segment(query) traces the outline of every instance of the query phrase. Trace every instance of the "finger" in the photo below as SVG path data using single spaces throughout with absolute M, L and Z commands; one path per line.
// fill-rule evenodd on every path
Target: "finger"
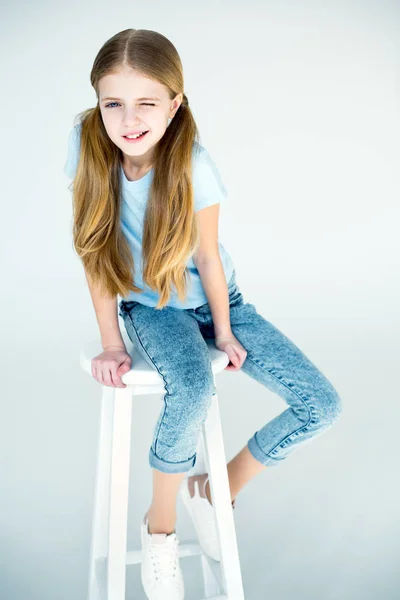
M 122 377 L 124 375 L 128 372 L 130 371 L 130 366 L 125 364 L 122 364 L 117 371 L 117 375 L 119 378 L 121 382 L 121 386 L 126 388 L 126 384 L 123 382 Z
M 118 375 L 121 376 L 127 372 L 131 369 L 132 361 L 131 357 L 129 355 L 120 365 L 117 370 Z
M 95 379 L 100 383 L 102 383 L 101 379 L 99 378 L 101 377 L 99 367 L 98 369 L 97 363 L 96 363 L 92 365 L 92 374 Z
M 120 366 L 116 365 L 111 368 L 111 377 L 113 384 L 117 387 L 122 388 L 127 386 L 121 381 L 120 373 L 119 375 Z
M 128 355 L 122 364 L 118 367 L 117 371 L 117 375 L 120 379 L 121 383 L 121 387 L 126 387 L 126 384 L 122 381 L 122 377 L 123 375 L 131 370 L 132 362 L 130 355 Z
M 111 379 L 110 367 L 104 365 L 102 369 L 102 381 L 104 385 L 110 386 L 114 386 L 114 385 Z
M 247 352 L 248 351 L 245 350 L 241 351 L 239 357 L 240 355 L 240 366 L 242 366 L 245 361 L 247 357 Z
M 100 384 L 105 385 L 102 369 L 102 368 L 103 367 L 99 366 L 96 371 L 97 375 L 97 379 Z
M 119 367 L 118 370 L 118 374 L 121 375 L 127 372 L 131 369 L 132 361 L 130 356 L 129 355 Z
M 238 370 L 239 366 L 239 360 L 237 355 L 235 351 L 234 350 L 230 350 L 228 353 L 228 356 L 231 364 L 228 364 L 227 369 L 228 370 Z
M 247 355 L 247 351 L 244 349 L 233 347 L 234 356 L 232 352 L 232 358 L 229 354 L 232 365 L 228 365 L 227 370 L 236 370 L 234 371 L 240 370 L 244 361 L 245 361 Z
M 121 387 L 118 382 L 118 377 L 116 373 L 116 365 L 112 365 L 109 370 L 110 384 L 111 385 L 114 387 Z
M 241 357 L 239 349 L 235 348 L 234 347 L 235 360 L 234 364 L 238 367 L 240 367 L 241 361 Z
M 237 371 L 240 369 L 234 365 L 230 363 L 231 364 L 228 364 L 225 368 L 225 370 L 230 371 Z

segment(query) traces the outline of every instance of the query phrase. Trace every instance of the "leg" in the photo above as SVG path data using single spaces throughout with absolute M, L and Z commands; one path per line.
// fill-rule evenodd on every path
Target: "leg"
M 228 287 L 231 329 L 248 353 L 241 370 L 284 399 L 289 407 L 254 434 L 245 447 L 227 464 L 232 500 L 248 481 L 268 466 L 276 466 L 298 447 L 310 441 L 330 427 L 337 419 L 342 409 L 341 399 L 333 386 L 301 350 L 278 329 L 258 313 L 254 305 L 245 303 L 233 276 Z M 207 303 L 194 312 L 201 323 L 202 334 L 207 338 L 215 337 L 212 316 Z M 210 492 L 208 484 L 206 490 L 210 501 Z
M 156 369 L 164 380 L 166 393 L 163 399 L 163 406 L 154 429 L 153 441 L 149 453 L 149 463 L 153 470 L 153 494 L 152 503 L 147 513 L 150 533 L 171 533 L 174 529 L 176 521 L 176 499 L 179 486 L 186 473 L 194 466 L 196 459 L 196 447 L 202 424 L 205 420 L 215 388 L 209 352 L 196 320 L 185 311 L 169 307 L 159 310 L 136 303 L 127 310 L 121 310 L 127 332 L 147 362 Z
M 227 465 L 228 474 L 231 494 L 231 499 L 234 500 L 242 488 L 253 478 L 260 472 L 265 470 L 267 467 L 254 458 L 246 445 Z
M 276 466 L 298 447 L 311 440 L 329 428 L 338 418 L 342 409 L 341 399 L 333 386 L 301 350 L 278 329 L 258 313 L 254 305 L 240 301 L 231 310 L 231 325 L 233 333 L 248 352 L 246 359 L 241 370 L 284 399 L 289 407 L 254 434 L 247 444 L 248 449 L 255 459 L 265 466 Z
M 231 501 L 233 502 L 240 491 L 248 482 L 267 467 L 253 457 L 246 445 L 227 465 L 228 476 L 231 496 Z M 212 505 L 212 501 L 209 481 L 207 481 L 205 488 L 206 496 Z
M 153 493 L 152 504 L 147 512 L 149 525 L 149 533 L 170 533 L 175 531 L 176 517 L 176 501 L 179 485 L 185 476 L 185 472 L 181 473 L 165 473 L 156 469 L 152 469 L 153 477 Z

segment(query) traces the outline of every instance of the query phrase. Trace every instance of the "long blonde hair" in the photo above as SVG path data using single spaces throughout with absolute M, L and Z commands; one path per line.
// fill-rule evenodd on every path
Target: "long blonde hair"
M 171 100 L 184 89 L 182 62 L 174 45 L 160 33 L 143 29 L 127 29 L 116 34 L 103 45 L 95 58 L 90 77 L 98 99 L 96 106 L 78 114 L 81 125 L 80 153 L 75 177 L 72 183 L 73 199 L 73 238 L 74 246 L 90 279 L 99 285 L 103 294 L 111 296 L 127 296 L 130 289 L 139 294 L 144 291 L 134 284 L 135 267 L 132 253 L 120 225 L 121 204 L 120 171 L 122 152 L 110 139 L 104 127 L 99 105 L 99 79 L 127 65 L 166 86 Z M 182 103 L 154 150 L 153 175 L 144 219 L 142 248 L 143 264 L 143 281 L 160 295 L 156 309 L 162 309 L 168 302 L 172 284 L 176 289 L 179 299 L 184 301 L 187 291 L 187 261 L 196 251 L 199 241 L 199 234 L 195 217 L 192 181 L 192 145 L 199 140 L 199 133 L 185 94 Z

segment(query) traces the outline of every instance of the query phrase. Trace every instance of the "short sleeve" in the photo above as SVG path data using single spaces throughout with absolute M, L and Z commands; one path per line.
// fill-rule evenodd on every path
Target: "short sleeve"
M 195 149 L 193 160 L 192 179 L 194 195 L 194 212 L 217 203 L 223 203 L 227 197 L 227 192 L 217 168 L 212 158 L 207 150 L 199 144 Z
M 79 123 L 71 129 L 68 140 L 67 158 L 64 167 L 63 171 L 69 178 L 73 179 L 75 176 L 79 159 L 80 147 L 80 130 L 81 124 Z

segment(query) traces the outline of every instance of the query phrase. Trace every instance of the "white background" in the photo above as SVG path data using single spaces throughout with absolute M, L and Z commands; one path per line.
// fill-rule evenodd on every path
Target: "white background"
M 396 377 L 399 363 L 399 65 L 400 4 L 386 0 L 347 1 L 153 2 L 14 2 L 2 16 L 1 164 L 2 168 L 2 380 L 0 438 L 0 597 L 9 600 L 83 600 L 86 595 L 101 386 L 78 366 L 80 346 L 99 334 L 81 263 L 72 248 L 72 209 L 69 182 L 63 173 L 68 135 L 76 114 L 97 102 L 88 78 L 95 55 L 107 38 L 128 27 L 158 30 L 176 45 L 184 66 L 185 90 L 201 133 L 201 141 L 214 158 L 230 196 L 221 212 L 220 239 L 233 258 L 243 298 L 295 342 L 334 384 L 344 402 L 341 418 L 331 429 L 290 456 L 279 468 L 266 469 L 238 495 L 235 517 L 246 599 L 303 600 L 393 600 L 400 595 L 399 499 L 398 462 L 399 395 Z M 217 380 L 227 459 L 236 454 L 257 429 L 286 408 L 284 401 L 242 373 L 223 372 Z M 132 468 L 128 547 L 138 547 L 140 521 L 151 500 L 151 472 L 147 459 L 153 426 L 161 406 L 161 398 L 153 396 L 135 402 L 132 435 Z M 190 600 L 198 600 L 201 581 L 198 558 L 181 561 Z M 138 567 L 128 567 L 127 598 L 144 599 Z M 187 538 L 194 530 L 178 499 L 178 531 Z

